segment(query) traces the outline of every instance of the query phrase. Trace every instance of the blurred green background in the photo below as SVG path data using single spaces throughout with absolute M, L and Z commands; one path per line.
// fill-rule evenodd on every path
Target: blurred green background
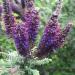
M 29 74 L 27 75 L 75 75 L 75 24 L 74 24 L 71 31 L 69 34 L 69 36 L 67 38 L 66 42 L 64 44 L 63 48 L 58 49 L 57 53 L 53 54 L 50 56 L 48 57 L 52 60 L 51 62 L 47 62 L 48 61 L 50 60 L 46 60 L 46 62 L 48 63 L 44 64 L 38 63 L 40 65 L 36 66 L 38 65 L 33 66 L 32 74 L 30 73 L 25 74 L 25 75 Z M 18 61 L 17 59 L 18 59 L 16 50 L 12 39 L 7 38 L 7 37 L 4 30 L 1 29 L 1 26 L 0 29 L 0 75 L 19 75 L 19 73 L 14 74 L 10 74 L 8 68 L 16 66 L 16 65 Z M 55 8 L 56 4 L 56 0 L 35 0 L 36 9 L 39 10 L 41 20 L 40 22 L 39 33 L 37 37 L 36 44 L 38 43 L 41 37 L 45 26 L 47 21 L 48 21 L 48 19 L 52 12 Z M 65 27 L 68 21 L 68 20 L 72 20 L 73 22 L 74 23 L 75 23 L 75 0 L 63 0 L 63 6 L 61 14 L 59 20 L 61 24 L 62 29 L 64 27 Z M 3 22 L 2 24 L 2 21 L 0 21 L 2 27 Z M 45 63 L 45 61 L 41 61 L 43 63 Z M 21 73 L 20 75 L 22 75 Z M 1 0 L 0 1 L 1 3 Z M 30 69 L 29 70 L 30 72 Z

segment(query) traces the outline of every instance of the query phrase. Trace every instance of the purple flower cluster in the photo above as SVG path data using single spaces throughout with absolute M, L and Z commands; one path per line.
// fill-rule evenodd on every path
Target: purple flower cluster
M 29 38 L 30 48 L 32 48 L 36 39 L 36 37 L 38 33 L 39 21 L 40 21 L 39 16 L 39 14 L 37 10 L 35 10 L 34 5 L 34 0 L 26 0 L 24 1 L 26 10 L 22 16 L 22 20 L 28 24 L 28 32 Z M 23 4 L 22 1 L 21 3 Z
M 4 0 L 3 7 L 4 5 L 4 18 L 6 29 L 7 34 L 12 34 L 12 36 L 14 40 L 16 47 L 19 53 L 23 56 L 28 56 L 30 53 L 30 44 L 28 43 L 32 42 L 32 45 L 35 40 L 38 30 L 39 19 L 38 12 L 37 11 L 33 9 L 29 10 L 26 12 L 25 11 L 24 18 L 25 18 L 23 22 L 25 22 L 18 25 L 17 23 L 16 25 L 14 19 L 12 15 L 12 11 L 11 7 L 13 7 L 9 4 L 11 4 L 8 0 Z
M 6 30 L 7 35 L 10 36 L 10 35 L 12 31 L 11 30 L 11 26 L 12 28 L 15 24 L 14 23 L 14 16 L 12 14 L 12 10 L 10 5 L 9 0 L 3 0 L 4 12 L 4 19 Z
M 26 56 L 28 56 L 30 54 L 29 49 L 28 35 L 27 31 L 28 33 L 28 29 L 26 28 L 28 28 L 26 24 L 24 23 L 22 24 L 15 26 L 17 27 L 12 27 L 12 32 L 14 41 L 17 49 L 20 54 L 25 57 Z
M 16 49 L 18 50 L 19 54 L 20 54 L 25 57 L 29 57 L 31 54 L 31 49 L 34 45 L 34 43 L 36 39 L 38 32 L 39 23 L 40 19 L 39 20 L 39 15 L 38 11 L 35 10 L 34 5 L 34 0 L 21 0 L 22 7 L 21 5 L 22 9 L 23 8 L 23 12 L 19 11 L 21 14 L 23 18 L 22 21 L 24 22 L 17 24 L 16 24 L 14 20 L 14 16 L 12 14 L 12 10 L 14 10 L 10 8 L 12 8 L 17 9 L 17 7 L 12 7 L 12 3 L 10 2 L 8 1 L 10 0 L 3 0 L 4 14 L 4 20 L 6 28 L 6 31 L 8 35 L 12 35 L 13 38 L 15 43 Z M 35 56 L 40 57 L 46 56 L 58 48 L 62 45 L 67 35 L 70 30 L 71 26 L 70 22 L 67 27 L 62 31 L 59 23 L 58 20 L 59 15 L 61 11 L 61 0 L 59 0 L 58 5 L 57 3 L 57 7 L 56 9 L 49 20 L 46 26 L 42 37 L 38 47 L 37 50 L 38 51 L 33 53 L 35 53 Z M 25 7 L 26 10 L 24 10 Z M 18 11 L 20 9 L 16 10 Z
M 25 21 L 28 25 L 28 29 L 29 39 L 30 42 L 34 43 L 35 40 L 38 32 L 39 20 L 38 12 L 35 10 L 31 10 L 33 11 L 29 11 L 25 13 Z
M 60 25 L 58 21 L 58 17 L 59 17 L 61 10 L 60 12 L 61 8 L 61 0 L 59 0 L 55 11 L 54 12 L 51 17 L 47 24 L 42 37 L 37 50 L 36 55 L 38 57 L 42 57 L 47 56 L 47 55 L 52 53 L 53 52 L 58 48 L 60 48 L 63 43 L 64 42 L 67 35 L 70 30 L 71 26 L 71 24 L 67 24 L 69 25 L 64 29 L 66 30 L 62 31 Z
M 68 25 L 62 33 L 60 26 L 58 22 L 53 22 L 53 20 L 51 20 L 47 25 L 45 29 L 44 33 L 39 44 L 37 53 L 36 54 L 37 57 L 41 57 L 46 56 L 54 51 L 58 48 L 60 48 L 63 43 L 64 42 L 67 35 L 70 30 L 70 29 L 72 25 L 73 24 L 68 24 Z
M 54 52 L 52 51 L 58 47 L 57 45 L 58 41 L 56 40 L 58 40 L 61 33 L 61 29 L 59 24 L 56 18 L 58 18 L 53 16 L 52 16 L 50 21 L 48 23 L 46 27 L 43 35 L 39 44 L 38 51 L 36 55 L 39 57 L 41 57 L 41 55 L 44 56 L 44 55 L 48 55 L 48 53 Z

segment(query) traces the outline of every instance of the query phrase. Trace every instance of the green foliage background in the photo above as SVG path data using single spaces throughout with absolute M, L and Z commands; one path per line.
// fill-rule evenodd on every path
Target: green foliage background
M 67 38 L 66 42 L 64 44 L 63 48 L 58 49 L 57 52 L 49 56 L 47 60 L 47 58 L 42 60 L 37 61 L 31 60 L 30 59 L 29 63 L 26 63 L 26 61 L 21 62 L 21 61 L 20 57 L 21 59 L 20 55 L 19 57 L 17 53 L 12 39 L 7 38 L 7 36 L 6 36 L 4 31 L 2 30 L 0 30 L 0 69 L 3 69 L 1 70 L 0 71 L 0 75 L 12 75 L 9 72 L 9 68 L 12 67 L 18 66 L 17 65 L 17 64 L 21 65 L 22 71 L 24 72 L 20 73 L 18 72 L 15 74 L 13 75 L 24 75 L 22 74 L 27 75 L 75 75 L 75 24 L 73 26 L 73 27 Z M 38 9 L 40 13 L 41 23 L 40 21 L 39 33 L 37 37 L 36 46 L 39 41 L 41 37 L 45 26 L 47 21 L 48 21 L 48 19 L 55 7 L 55 4 L 56 0 L 36 0 L 35 3 L 36 5 L 36 9 Z M 72 20 L 73 22 L 74 24 L 75 23 L 75 4 L 75 0 L 63 0 L 63 6 L 59 21 L 60 21 L 62 29 L 65 25 L 66 27 L 66 23 L 69 21 L 67 20 Z M 28 66 L 30 67 L 27 67 Z

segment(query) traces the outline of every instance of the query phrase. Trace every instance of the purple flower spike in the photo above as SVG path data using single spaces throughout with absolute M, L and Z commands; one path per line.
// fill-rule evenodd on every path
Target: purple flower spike
M 28 29 L 29 39 L 30 42 L 34 43 L 35 40 L 38 32 L 39 20 L 38 12 L 35 10 L 31 10 L 33 11 L 28 11 L 25 15 L 25 20 L 28 25 Z
M 16 47 L 20 55 L 25 56 L 23 57 L 29 56 L 30 52 L 29 51 L 29 45 L 28 36 L 28 32 L 27 27 L 25 28 L 26 25 L 25 24 L 22 24 L 18 25 L 16 27 L 12 27 L 13 38 L 15 42 Z
M 51 22 L 49 23 L 48 24 L 45 29 L 44 33 L 42 37 L 38 47 L 38 51 L 36 55 L 36 56 L 41 57 L 42 57 L 49 54 L 50 53 L 51 53 L 58 47 L 57 44 L 57 40 L 58 40 L 61 33 L 61 29 L 58 23 L 56 22 L 57 23 Z
M 62 46 L 70 30 L 72 26 L 72 22 L 71 24 L 70 22 L 62 32 L 61 29 L 57 21 L 55 24 L 54 22 L 50 22 L 46 27 L 43 35 L 39 45 L 38 48 L 38 50 L 36 54 L 37 57 L 41 57 L 46 56 L 50 53 L 50 54 L 54 51 Z
M 61 3 L 62 0 L 58 0 L 56 8 L 48 22 L 43 35 L 38 47 L 38 51 L 36 53 L 37 58 L 38 57 L 42 57 L 48 55 L 50 53 L 51 53 L 58 48 L 58 44 L 57 46 L 58 43 L 58 40 L 60 36 L 61 32 L 61 30 L 58 20 L 59 14 L 60 16 L 61 9 L 61 5 L 62 1 Z
M 25 13 L 25 20 L 24 20 L 28 25 L 29 27 L 28 28 L 29 40 L 31 48 L 30 46 L 31 49 L 34 45 L 34 43 L 36 39 L 36 37 L 38 33 L 39 22 L 40 20 L 39 16 L 39 12 L 36 10 L 35 9 L 34 4 L 34 0 L 26 0 L 25 4 L 26 2 L 26 7 L 27 11 Z
M 11 30 L 11 26 L 12 28 L 15 24 L 14 23 L 14 16 L 12 15 L 12 11 L 9 0 L 3 0 L 3 4 L 4 12 L 4 19 L 6 30 L 6 32 L 8 36 L 11 35 L 12 31 Z

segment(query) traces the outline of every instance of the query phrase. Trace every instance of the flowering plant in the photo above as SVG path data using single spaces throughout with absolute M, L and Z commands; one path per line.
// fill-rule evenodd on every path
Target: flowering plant
M 35 44 L 36 36 L 37 38 L 39 24 L 40 20 L 39 13 L 35 8 L 34 4 L 34 0 L 21 0 L 21 2 L 20 2 L 16 0 L 14 1 L 16 1 L 16 5 L 12 0 L 3 0 L 4 17 L 5 26 L 6 28 L 6 32 L 8 36 L 13 38 L 15 43 L 16 48 L 20 55 L 22 55 L 22 56 L 27 58 L 36 57 L 41 58 L 46 57 L 57 49 L 61 47 L 64 42 L 67 35 L 71 28 L 72 24 L 72 23 L 69 22 L 67 26 L 66 26 L 64 30 L 61 29 L 60 24 L 58 18 L 59 20 L 59 16 L 61 12 L 62 6 L 62 0 L 58 0 L 57 3 L 57 5 L 55 11 L 54 11 L 46 24 L 46 26 L 41 39 L 37 48 L 36 51 L 32 52 L 32 48 L 34 48 Z M 12 13 L 13 13 L 13 8 L 15 12 L 16 11 L 19 12 L 21 20 L 22 20 L 22 23 L 16 23 L 15 18 Z M 19 5 L 20 6 L 19 8 L 15 6 Z

